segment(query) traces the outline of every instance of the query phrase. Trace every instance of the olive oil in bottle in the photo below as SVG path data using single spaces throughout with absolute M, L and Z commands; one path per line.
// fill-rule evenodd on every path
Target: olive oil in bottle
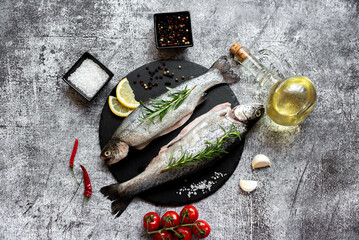
M 303 121 L 312 111 L 316 103 L 316 91 L 312 82 L 307 78 L 303 76 L 294 76 L 284 79 L 282 79 L 273 71 L 264 66 L 258 59 L 251 55 L 249 51 L 243 48 L 240 44 L 236 42 L 231 46 L 230 51 L 234 56 L 236 61 L 240 63 L 255 76 L 260 83 L 261 86 L 270 88 L 270 90 L 266 106 L 266 110 L 269 117 L 275 122 L 281 125 L 289 126 L 296 125 Z

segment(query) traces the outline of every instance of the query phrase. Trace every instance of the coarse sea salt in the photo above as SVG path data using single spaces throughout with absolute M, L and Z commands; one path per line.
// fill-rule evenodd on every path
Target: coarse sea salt
M 208 180 L 199 181 L 201 182 L 191 184 L 190 187 L 183 187 L 179 189 L 179 191 L 175 192 L 179 195 L 182 195 L 182 193 L 187 193 L 187 197 L 190 198 L 191 198 L 192 195 L 197 195 L 199 191 L 203 193 L 201 194 L 205 194 L 211 191 L 212 186 L 216 184 L 217 182 L 216 180 L 227 175 L 226 173 L 214 172 L 214 176 L 213 174 L 211 177 L 212 180 L 206 181 Z
M 109 76 L 100 66 L 90 59 L 85 59 L 81 64 L 67 79 L 89 98 L 93 98 L 96 93 L 97 93 L 107 80 Z

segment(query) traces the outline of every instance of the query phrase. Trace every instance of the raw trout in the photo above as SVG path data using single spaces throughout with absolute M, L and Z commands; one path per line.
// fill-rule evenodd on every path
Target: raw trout
M 153 159 L 142 173 L 131 179 L 120 184 L 113 184 L 102 188 L 100 191 L 112 201 L 112 212 L 118 216 L 122 213 L 133 198 L 137 195 L 147 190 L 162 184 L 187 176 L 207 167 L 212 164 L 217 160 L 222 158 L 225 153 L 228 152 L 240 142 L 240 137 L 244 135 L 249 129 L 264 113 L 264 109 L 262 105 L 255 104 L 239 105 L 231 109 L 231 103 L 225 103 L 216 106 L 207 113 L 202 115 L 191 122 L 181 131 L 179 135 L 166 145 L 162 147 L 158 155 Z M 221 147 L 215 150 L 216 145 Z M 182 161 L 182 165 L 180 159 L 187 161 Z
M 215 62 L 208 72 L 200 76 L 187 81 L 174 88 L 175 91 L 181 91 L 185 89 L 193 89 L 182 103 L 177 109 L 170 109 L 161 121 L 157 120 L 155 122 L 145 121 L 140 121 L 146 112 L 146 108 L 141 105 L 126 118 L 117 129 L 108 143 L 102 150 L 101 157 L 108 165 L 116 163 L 127 156 L 130 147 L 140 150 L 147 146 L 151 141 L 176 129 L 183 125 L 191 116 L 196 106 L 203 102 L 205 91 L 216 85 L 224 83 L 232 83 L 239 80 L 238 74 L 235 73 L 237 63 L 230 57 L 223 56 Z M 166 92 L 155 99 L 158 100 L 166 100 L 170 99 L 169 95 L 172 92 Z M 151 102 L 146 102 L 145 106 L 151 108 Z

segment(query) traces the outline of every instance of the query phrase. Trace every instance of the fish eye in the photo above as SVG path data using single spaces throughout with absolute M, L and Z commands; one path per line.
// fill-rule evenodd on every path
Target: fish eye
M 260 117 L 262 114 L 260 110 L 256 110 L 255 112 L 255 116 L 258 117 Z
M 109 151 L 107 151 L 103 154 L 107 157 L 109 157 L 111 154 L 111 152 Z

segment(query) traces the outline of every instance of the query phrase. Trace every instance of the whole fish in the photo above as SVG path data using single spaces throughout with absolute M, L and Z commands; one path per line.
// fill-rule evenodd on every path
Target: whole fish
M 162 147 L 158 155 L 153 159 L 142 173 L 131 179 L 120 184 L 113 184 L 102 188 L 100 191 L 112 201 L 112 212 L 118 216 L 122 213 L 133 198 L 137 195 L 147 190 L 162 184 L 185 177 L 207 167 L 212 164 L 217 160 L 222 158 L 224 154 L 232 149 L 239 143 L 240 139 L 249 129 L 264 113 L 263 105 L 255 104 L 239 105 L 231 109 L 231 103 L 226 103 L 215 106 L 213 109 L 197 118 L 190 123 L 181 131 L 179 135 L 166 145 Z M 185 158 L 194 160 L 181 165 L 179 160 Z M 220 143 L 220 149 L 214 150 L 214 143 Z M 173 168 L 169 168 L 170 164 Z
M 102 150 L 101 157 L 108 165 L 116 163 L 127 156 L 130 147 L 140 150 L 147 146 L 151 141 L 176 129 L 183 125 L 191 116 L 197 105 L 204 101 L 204 93 L 213 86 L 224 83 L 232 83 L 239 80 L 238 74 L 236 74 L 237 64 L 232 57 L 223 56 L 215 62 L 208 72 L 200 76 L 187 81 L 177 86 L 173 91 L 181 91 L 185 89 L 192 89 L 186 99 L 180 104 L 178 108 L 169 110 L 164 116 L 161 121 L 157 120 L 153 122 L 141 120 L 146 112 L 146 108 L 141 105 L 128 116 L 124 120 L 113 134 L 111 139 Z M 169 91 L 159 96 L 154 100 L 169 100 L 171 92 Z M 151 108 L 151 102 L 147 101 L 144 106 Z

